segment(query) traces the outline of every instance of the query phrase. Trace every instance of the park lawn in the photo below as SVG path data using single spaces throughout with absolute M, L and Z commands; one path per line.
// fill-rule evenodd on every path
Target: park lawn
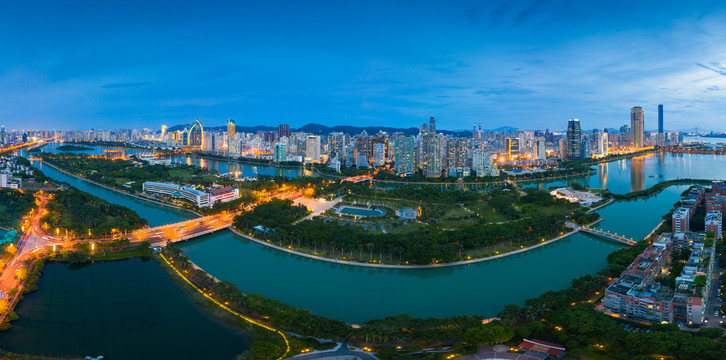
M 495 223 L 506 222 L 511 220 L 511 218 L 498 213 L 490 206 L 488 202 L 484 201 L 471 204 L 464 204 L 467 208 L 473 211 L 482 218 L 483 218 L 485 223 Z
M 130 179 L 126 178 L 114 178 L 115 185 L 122 186 L 131 181 Z
M 474 213 L 470 213 L 460 206 L 456 206 L 448 209 L 440 219 L 439 225 L 445 228 L 456 228 L 465 225 L 469 225 L 475 223 L 480 218 Z

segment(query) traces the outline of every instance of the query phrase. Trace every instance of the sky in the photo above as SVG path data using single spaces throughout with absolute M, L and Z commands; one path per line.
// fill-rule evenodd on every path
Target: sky
M 207 126 L 222 126 L 229 117 L 242 126 L 289 124 L 294 128 L 306 124 L 415 127 L 435 115 L 439 129 L 465 130 L 480 122 L 485 130 L 508 126 L 524 129 L 565 129 L 568 118 L 581 118 L 583 129 L 616 128 L 629 123 L 631 106 L 644 106 L 646 130 L 657 129 L 657 104 L 665 104 L 665 130 L 702 129 L 726 132 L 725 98 L 726 92 L 726 3 L 719 1 L 565 1 L 561 0 L 499 1 L 182 1 L 103 1 L 7 1 L 0 3 L 0 124 L 12 129 L 155 128 L 190 123 L 197 117 Z

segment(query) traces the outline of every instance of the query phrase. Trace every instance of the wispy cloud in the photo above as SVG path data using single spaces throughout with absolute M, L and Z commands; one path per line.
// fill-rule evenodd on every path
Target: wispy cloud
M 726 76 L 726 69 L 714 64 L 714 66 L 708 66 L 701 63 L 696 63 L 696 65 L 703 68 L 711 71 L 722 76 Z

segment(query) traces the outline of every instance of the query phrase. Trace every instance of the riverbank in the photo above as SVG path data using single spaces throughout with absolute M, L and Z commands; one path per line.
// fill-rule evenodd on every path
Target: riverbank
M 250 317 L 242 314 L 232 309 L 214 297 L 211 293 L 201 289 L 193 283 L 161 253 L 153 258 L 162 266 L 167 273 L 174 275 L 172 278 L 181 280 L 180 283 L 187 293 L 193 294 L 196 302 L 203 300 L 214 305 L 239 319 L 244 321 L 252 325 L 274 333 L 278 335 L 283 339 L 285 346 L 284 353 L 276 360 L 281 360 L 287 357 L 291 351 L 290 341 L 284 332 Z M 219 315 L 215 312 L 210 312 L 208 308 L 202 307 L 213 315 Z M 200 267 L 199 271 L 204 271 Z
M 686 178 L 682 179 L 677 179 L 665 181 L 656 184 L 647 189 L 636 191 L 631 192 L 624 194 L 617 194 L 611 193 L 614 199 L 619 200 L 632 200 L 640 198 L 654 195 L 662 191 L 666 188 L 673 185 L 694 184 L 706 185 L 710 184 L 715 180 L 709 179 L 695 179 Z
M 552 239 L 541 242 L 537 244 L 513 251 L 491 256 L 453 262 L 436 264 L 416 265 L 383 264 L 367 263 L 335 259 L 311 254 L 276 245 L 271 243 L 242 233 L 230 226 L 230 230 L 237 235 L 254 242 L 274 249 L 294 255 L 331 263 L 351 266 L 386 269 L 428 269 L 460 266 L 495 260 L 527 252 L 553 243 L 575 234 L 579 232 L 579 229 L 571 231 Z M 587 225 L 588 227 L 597 224 L 605 219 L 601 218 Z
M 163 202 L 153 199 L 129 193 L 125 191 L 111 187 L 107 185 L 103 184 L 97 182 L 66 171 L 46 161 L 43 161 L 44 164 L 66 175 L 71 176 L 115 192 L 119 193 L 139 199 L 155 203 L 161 205 L 190 212 L 198 217 L 202 217 L 206 215 L 194 210 Z

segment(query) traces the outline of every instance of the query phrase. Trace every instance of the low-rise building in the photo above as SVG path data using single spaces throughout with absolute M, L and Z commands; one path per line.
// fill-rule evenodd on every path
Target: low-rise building
M 188 185 L 180 185 L 171 183 L 159 182 L 145 182 L 143 185 L 143 192 L 149 194 L 156 194 L 172 198 L 181 199 L 185 200 L 199 207 L 208 207 L 212 206 L 217 202 L 225 202 L 234 200 L 240 197 L 238 188 L 215 188 L 208 191 L 200 190 Z

